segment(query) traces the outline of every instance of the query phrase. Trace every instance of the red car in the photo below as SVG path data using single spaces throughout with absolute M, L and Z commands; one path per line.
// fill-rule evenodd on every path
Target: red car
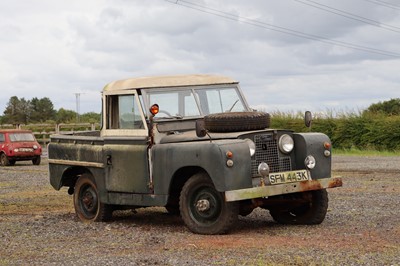
M 32 160 L 33 165 L 39 165 L 41 161 L 42 148 L 31 131 L 29 130 L 13 130 L 0 130 L 0 166 L 7 166 L 14 165 L 16 161 L 21 161 Z

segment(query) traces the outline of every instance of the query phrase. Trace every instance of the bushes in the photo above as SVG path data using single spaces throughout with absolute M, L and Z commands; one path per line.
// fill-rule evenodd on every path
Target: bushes
M 393 151 L 400 150 L 400 115 L 391 116 L 380 114 L 364 113 L 360 114 L 343 114 L 335 117 L 332 115 L 313 119 L 312 132 L 321 132 L 327 134 L 331 139 L 333 146 L 340 149 L 365 149 L 386 150 Z M 271 128 L 284 128 L 293 130 L 297 132 L 307 132 L 310 130 L 305 128 L 302 115 L 290 115 L 279 113 L 274 113 L 272 115 Z

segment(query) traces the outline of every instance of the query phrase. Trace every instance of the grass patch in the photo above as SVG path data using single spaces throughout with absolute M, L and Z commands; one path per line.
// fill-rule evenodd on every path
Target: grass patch
M 371 149 L 360 149 L 353 148 L 349 149 L 334 149 L 333 152 L 334 155 L 338 155 L 357 156 L 380 156 L 385 157 L 396 156 L 400 156 L 400 151 L 382 151 Z
M 66 194 L 62 194 L 57 191 L 54 191 L 49 188 L 38 191 L 37 190 L 21 191 L 13 191 L 6 193 L 0 195 L 0 215 L 19 214 L 40 214 L 46 212 L 57 212 L 66 210 L 71 211 L 73 207 L 70 196 Z
M 16 187 L 17 183 L 13 182 L 0 182 L 0 188 Z M 3 194 L 3 193 L 4 192 L 0 193 Z

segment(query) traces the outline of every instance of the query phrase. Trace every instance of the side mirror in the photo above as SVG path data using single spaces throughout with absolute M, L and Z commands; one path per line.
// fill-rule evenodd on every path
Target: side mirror
M 304 120 L 306 128 L 307 127 L 311 127 L 312 119 L 312 115 L 310 111 L 306 111 L 305 114 Z
M 205 124 L 203 119 L 199 119 L 201 120 L 196 120 L 196 125 L 195 123 L 196 129 L 196 133 L 197 137 L 201 138 L 206 136 L 207 134 L 205 127 Z

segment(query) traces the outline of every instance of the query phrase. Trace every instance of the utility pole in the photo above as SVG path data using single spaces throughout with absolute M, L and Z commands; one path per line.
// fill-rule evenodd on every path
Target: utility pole
M 81 93 L 74 93 L 76 97 L 76 122 L 79 123 L 80 121 L 79 122 L 80 118 L 80 97 Z

